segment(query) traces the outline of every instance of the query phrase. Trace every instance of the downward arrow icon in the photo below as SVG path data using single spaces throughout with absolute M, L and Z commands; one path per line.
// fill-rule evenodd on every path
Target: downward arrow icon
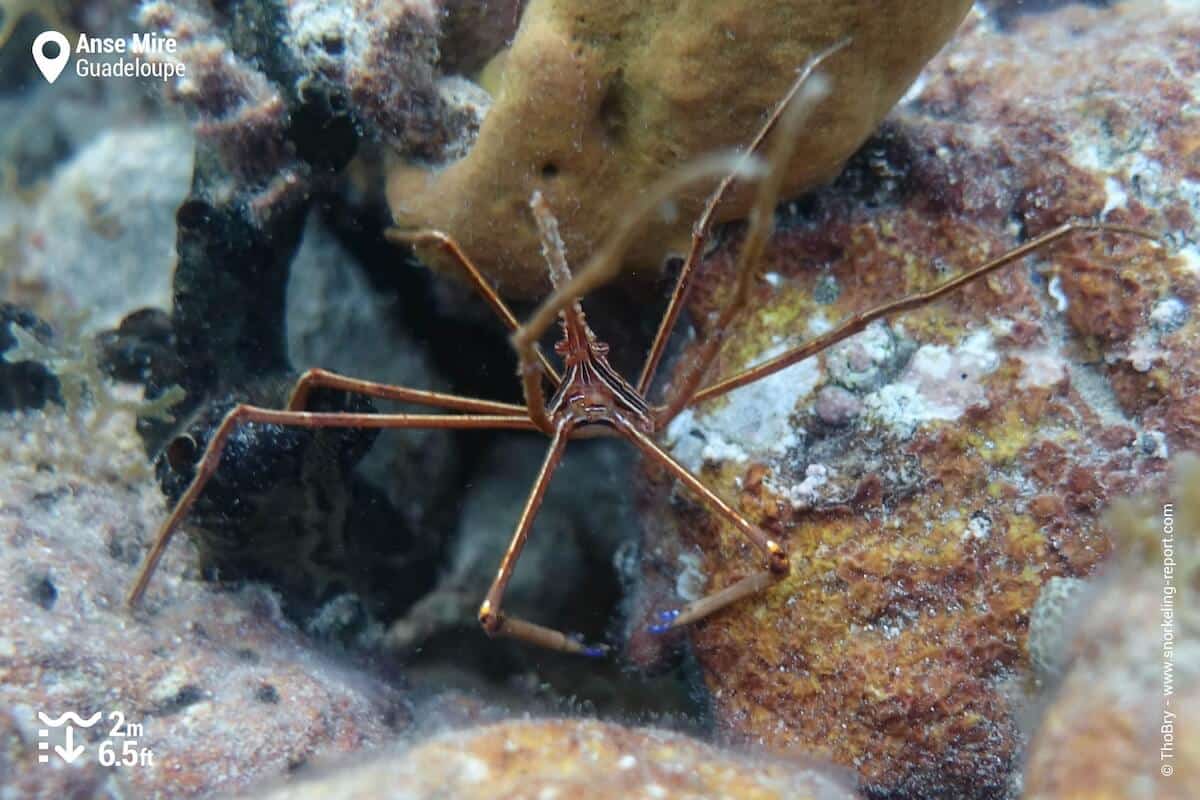
M 72 763 L 83 753 L 85 749 L 83 745 L 75 746 L 73 739 L 73 728 L 69 725 L 65 731 L 65 747 L 61 745 L 55 745 L 54 750 L 68 764 Z

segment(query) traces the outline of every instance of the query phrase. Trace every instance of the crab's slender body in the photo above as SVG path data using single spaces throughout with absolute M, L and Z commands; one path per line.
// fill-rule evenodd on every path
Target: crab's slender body
M 735 527 L 754 546 L 762 560 L 760 569 L 679 609 L 665 610 L 652 630 L 660 632 L 693 622 L 771 586 L 790 573 L 791 559 L 785 547 L 723 500 L 656 443 L 654 438 L 682 409 L 766 377 L 857 333 L 874 320 L 929 303 L 1071 233 L 1100 229 L 1153 237 L 1144 231 L 1094 223 L 1069 223 L 1040 236 L 983 265 L 970 269 L 922 294 L 901 298 L 855 315 L 819 337 L 736 375 L 705 383 L 726 331 L 744 308 L 771 226 L 785 165 L 792 159 L 795 135 L 804 116 L 825 94 L 821 81 L 809 81 L 816 66 L 845 46 L 843 41 L 812 57 L 747 149 L 754 155 L 767 151 L 765 170 L 744 155 L 709 157 L 684 168 L 648 190 L 605 246 L 573 276 L 554 216 L 538 191 L 531 200 L 554 290 L 523 326 L 450 236 L 437 231 L 390 232 L 394 241 L 440 245 L 462 266 L 465 275 L 511 331 L 526 403 L 517 405 L 375 383 L 313 369 L 302 375 L 284 411 L 243 404 L 232 409 L 215 429 L 195 467 L 194 477 L 159 531 L 127 600 L 137 605 L 170 538 L 217 467 L 225 444 L 236 425 L 251 422 L 307 427 L 506 429 L 542 431 L 551 444 L 517 523 L 513 537 L 478 613 L 487 634 L 508 636 L 551 649 L 588 655 L 604 654 L 606 646 L 589 645 L 559 631 L 505 614 L 502 607 L 503 595 L 551 479 L 571 438 L 610 434 L 627 439 L 649 460 L 667 471 L 710 510 Z M 622 253 L 637 231 L 637 223 L 691 181 L 722 177 L 694 228 L 693 241 L 636 385 L 626 380 L 607 362 L 608 346 L 590 329 L 579 298 L 620 271 Z M 718 205 L 735 181 L 751 176 L 761 178 L 736 272 L 736 283 L 709 339 L 670 387 L 661 406 L 646 401 L 669 337 L 683 306 Z M 305 410 L 311 390 L 320 387 L 438 408 L 453 413 L 423 414 L 318 413 Z M 554 351 L 561 360 L 561 374 L 536 344 L 556 319 L 563 329 Z

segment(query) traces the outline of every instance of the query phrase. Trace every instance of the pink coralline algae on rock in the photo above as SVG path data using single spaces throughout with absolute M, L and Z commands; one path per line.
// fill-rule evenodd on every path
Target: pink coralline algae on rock
M 147 471 L 129 414 L 121 412 L 87 427 L 53 411 L 0 418 L 0 460 L 7 466 L 0 487 L 0 784 L 0 795 L 27 798 L 90 796 L 182 798 L 234 792 L 317 758 L 352 752 L 390 739 L 409 724 L 406 696 L 367 671 L 322 654 L 282 617 L 275 596 L 260 586 L 227 593 L 183 577 L 188 560 L 182 547 L 169 554 L 144 611 L 132 615 L 122 603 L 145 543 L 165 510 Z M 105 725 L 76 740 L 86 749 L 73 763 L 38 764 L 39 711 L 55 718 L 69 710 L 88 718 L 101 712 Z M 100 765 L 98 749 L 112 726 L 114 712 L 145 728 L 135 749 L 149 748 L 153 763 L 131 767 Z
M 1055 604 L 1063 607 L 1049 626 L 1046 613 L 1030 620 L 1030 648 L 1049 654 L 1057 670 L 1048 682 L 1026 759 L 1024 789 L 1027 800 L 1062 800 L 1069 797 L 1108 800 L 1193 798 L 1200 795 L 1200 736 L 1186 720 L 1190 710 L 1200 706 L 1200 607 L 1189 600 L 1200 584 L 1200 456 L 1188 454 L 1175 460 L 1168 488 L 1133 500 L 1122 498 L 1104 520 L 1116 540 L 1118 555 L 1102 576 L 1091 579 L 1066 598 L 1060 591 L 1043 591 L 1037 606 Z
M 769 591 L 676 635 L 691 645 L 719 726 L 730 736 L 794 754 L 816 751 L 857 770 L 872 797 L 1014 797 L 1025 738 L 1018 719 L 1030 663 L 1026 624 L 1044 583 L 1055 577 L 1086 577 L 1104 562 L 1113 545 L 1098 516 L 1109 500 L 1157 481 L 1172 454 L 1200 446 L 1200 252 L 1197 248 L 1200 24 L 1185 5 L 1131 2 L 1104 9 L 1078 5 L 1012 18 L 1004 31 L 977 10 L 836 184 L 783 211 L 753 297 L 709 378 L 717 379 L 829 329 L 851 314 L 927 288 L 1070 219 L 1099 219 L 1161 231 L 1162 246 L 1132 236 L 1079 234 L 928 307 L 876 323 L 839 347 L 681 415 L 666 434 L 675 454 L 792 552 L 792 575 Z M 655 469 L 648 469 L 642 591 L 628 651 L 635 660 L 652 663 L 670 640 L 644 632 L 652 613 L 730 584 L 760 567 L 740 534 L 718 523 Z M 701 341 L 730 281 L 736 241 L 711 257 L 690 304 Z
M 252 219 L 262 224 L 302 203 L 312 191 L 314 174 L 341 169 L 354 155 L 360 139 L 386 143 L 396 151 L 418 159 L 442 157 L 476 132 L 476 107 L 440 85 L 437 70 L 440 10 L 431 0 L 349 0 L 333 3 L 293 0 L 285 4 L 247 4 L 236 15 L 198 0 L 146 0 L 137 11 L 138 24 L 178 43 L 175 51 L 151 56 L 174 64 L 180 76 L 165 85 L 166 98 L 191 113 L 199 151 L 214 153 L 222 169 L 218 173 L 207 163 L 194 190 L 218 206 L 233 193 L 243 193 Z
M 725 751 L 678 733 L 585 720 L 549 719 L 512 721 L 444 733 L 414 744 L 407 750 L 322 776 L 295 780 L 275 791 L 250 795 L 275 800 L 347 800 L 370 797 L 393 797 L 405 800 L 488 800 L 495 798 L 539 800 L 609 800 L 614 797 L 653 800 L 689 800 L 693 798 L 742 798 L 746 800 L 850 800 L 857 795 L 839 770 L 806 762 L 786 762 Z
M 323 80 L 346 89 L 347 98 L 358 114 L 380 137 L 406 152 L 435 153 L 444 145 L 446 108 L 436 86 L 440 4 L 431 0 L 355 0 L 333 3 L 320 0 L 290 0 L 287 4 L 287 20 L 290 29 L 286 41 L 305 65 L 311 80 Z
M 268 131 L 272 124 L 287 124 L 282 95 L 310 91 L 318 81 L 336 88 L 343 102 L 355 111 L 370 133 L 406 152 L 435 152 L 444 142 L 444 106 L 436 87 L 435 65 L 438 57 L 438 7 L 429 0 L 351 0 L 335 3 L 289 0 L 277 21 L 280 37 L 271 43 L 279 52 L 248 55 L 229 37 L 230 22 L 206 4 L 188 0 L 148 0 L 139 8 L 139 23 L 173 38 L 180 44 L 177 54 L 159 56 L 177 61 L 185 67 L 184 75 L 169 87 L 169 97 L 194 109 L 202 123 L 201 130 L 233 139 L 241 129 L 248 136 L 243 145 L 246 166 L 261 166 L 263 158 L 286 139 L 252 138 L 253 130 Z M 267 65 L 291 60 L 292 78 L 301 85 L 270 85 L 284 76 Z

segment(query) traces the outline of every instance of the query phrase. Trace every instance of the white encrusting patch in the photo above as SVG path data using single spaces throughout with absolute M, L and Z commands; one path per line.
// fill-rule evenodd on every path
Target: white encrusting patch
M 961 538 L 964 542 L 972 540 L 980 541 L 985 540 L 990 536 L 992 528 L 992 524 L 989 518 L 982 514 L 977 514 L 972 516 Z
M 1155 327 L 1165 331 L 1172 331 L 1182 326 L 1188 315 L 1188 307 L 1179 297 L 1170 296 L 1156 303 L 1150 314 L 1150 321 Z
M 676 580 L 676 595 L 687 603 L 700 599 L 703 595 L 708 578 L 703 570 L 703 558 L 699 553 L 686 551 L 680 553 L 677 559 L 679 569 Z
M 1063 290 L 1060 277 L 1057 274 L 1050 279 L 1047 290 L 1052 299 L 1055 301 L 1056 309 L 1060 313 L 1066 311 L 1069 306 L 1069 300 Z
M 1158 337 L 1149 331 L 1142 330 L 1134 338 L 1130 344 L 1125 357 L 1135 371 L 1143 373 L 1148 372 L 1158 362 L 1168 358 L 1168 353 L 1158 347 Z
M 807 319 L 805 329 L 808 336 L 813 337 L 821 335 L 832 329 L 833 325 L 823 312 L 817 311 Z
M 1030 350 L 1020 352 L 1015 355 L 1022 365 L 1022 372 L 1018 382 L 1018 388 L 1023 389 L 1047 387 L 1056 385 L 1068 378 L 1068 363 L 1058 352 L 1046 350 Z
M 1108 177 L 1105 182 L 1106 200 L 1105 205 L 1101 212 L 1101 217 L 1117 208 L 1122 208 L 1127 204 L 1128 197 L 1121 182 L 1112 177 Z
M 798 403 L 812 394 L 821 377 L 817 359 L 808 359 L 729 393 L 719 407 L 708 413 L 698 413 L 690 409 L 677 416 L 666 428 L 666 440 L 674 455 L 684 466 L 696 473 L 706 462 L 736 461 L 745 462 L 758 455 L 780 455 L 801 443 L 802 430 L 791 423 L 790 419 Z M 785 343 L 773 347 L 761 356 L 760 363 L 788 350 L 792 346 Z
M 937 420 L 957 420 L 969 407 L 986 402 L 986 393 L 981 379 L 996 369 L 1000 362 L 990 331 L 982 330 L 973 333 L 954 349 L 941 345 L 926 345 L 919 348 L 898 380 L 866 396 L 864 404 L 871 416 L 903 437 L 908 438 L 921 423 Z
M 490 776 L 490 769 L 487 763 L 481 759 L 465 753 L 459 755 L 461 769 L 460 772 L 464 779 L 472 783 L 481 783 L 487 780 Z
M 785 497 L 794 509 L 801 510 L 814 507 L 821 498 L 821 489 L 829 484 L 829 478 L 832 470 L 824 464 L 809 464 L 806 469 L 805 477 L 800 483 L 792 485 L 784 485 L 777 482 L 769 476 L 763 480 L 765 486 L 773 493 Z
M 1200 275 L 1200 248 L 1194 245 L 1189 245 L 1179 249 L 1176 256 L 1182 260 L 1185 269 L 1194 275 Z

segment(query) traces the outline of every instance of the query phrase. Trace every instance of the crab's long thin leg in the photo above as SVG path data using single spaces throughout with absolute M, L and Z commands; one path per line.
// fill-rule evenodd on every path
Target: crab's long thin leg
M 829 347 L 861 331 L 875 320 L 925 305 L 1059 240 L 1071 234 L 1084 231 L 1097 231 L 1132 235 L 1156 241 L 1160 238 L 1152 232 L 1134 227 L 1097 222 L 1073 221 L 1062 225 L 1027 242 L 982 265 L 971 269 L 928 290 L 860 312 L 826 333 L 769 360 L 705 387 L 683 402 L 659 410 L 655 420 L 663 426 L 684 407 L 716 397 L 784 369 Z
M 384 429 L 416 428 L 439 429 L 507 429 L 534 430 L 535 426 L 526 414 L 507 416 L 495 414 L 442 415 L 434 414 L 382 414 L 335 412 L 313 412 L 271 409 L 240 403 L 228 412 L 214 432 L 197 465 L 196 474 L 171 513 L 159 528 L 154 542 L 144 559 L 126 601 L 129 607 L 136 606 L 144 593 L 149 581 L 173 534 L 216 470 L 229 436 L 238 424 L 248 422 L 315 429 L 336 427 Z
M 454 258 L 464 270 L 469 281 L 493 310 L 510 332 L 515 332 L 520 328 L 520 324 L 511 310 L 453 238 L 444 232 L 430 229 L 407 231 L 394 228 L 385 232 L 386 238 L 393 243 L 410 244 L 432 244 L 440 246 Z M 535 358 L 550 381 L 556 388 L 561 382 L 561 377 L 541 350 L 534 344 Z
M 557 630 L 504 614 L 502 607 L 503 596 L 529 534 L 534 519 L 541 505 L 550 480 L 560 462 L 570 434 L 571 424 L 563 422 L 556 427 L 547 453 L 523 509 L 512 538 L 485 599 L 480 606 L 478 614 L 480 623 L 487 635 L 513 638 L 556 651 L 592 656 L 603 656 L 608 649 L 602 646 L 590 646 Z
M 676 279 L 675 285 L 642 369 L 636 388 L 643 397 L 647 396 L 668 341 L 686 301 L 694 272 L 699 263 L 713 223 L 715 211 L 738 177 L 734 172 L 726 175 L 708 200 L 693 229 L 690 249 Z M 782 98 L 746 149 L 746 153 L 758 153 L 769 135 L 777 126 L 785 111 L 822 62 L 848 44 L 850 40 L 844 40 L 807 59 L 788 92 Z
M 774 226 L 774 209 L 783 186 L 786 168 L 795 152 L 797 135 L 802 122 L 810 110 L 824 95 L 824 87 L 807 84 L 798 99 L 786 106 L 778 124 L 778 132 L 770 152 L 767 175 L 759 184 L 746 235 L 739 252 L 735 268 L 735 284 L 707 338 L 700 346 L 697 355 L 671 389 L 662 412 L 656 412 L 655 422 L 660 429 L 691 401 L 731 329 L 732 320 L 745 307 L 767 243 Z
M 637 447 L 648 458 L 664 467 L 714 512 L 731 522 L 764 556 L 767 568 L 754 573 L 727 587 L 704 597 L 682 608 L 665 612 L 660 615 L 660 624 L 651 629 L 656 633 L 701 619 L 741 599 L 761 591 L 790 574 L 790 559 L 785 548 L 748 520 L 709 489 L 694 475 L 655 443 L 652 439 L 618 416 L 615 421 L 617 429 Z
M 555 429 L 546 409 L 546 400 L 541 381 L 541 375 L 538 363 L 533 358 L 534 351 L 531 343 L 514 344 L 518 359 L 518 372 L 522 385 L 523 396 L 526 402 L 527 414 L 536 429 L 551 435 Z
M 509 416 L 527 414 L 523 406 L 424 390 L 420 390 L 348 377 L 321 368 L 312 368 L 303 373 L 297 382 L 288 401 L 287 410 L 304 410 L 307 406 L 307 400 L 312 390 L 321 388 L 338 390 L 373 397 L 428 406 L 467 413 Z

